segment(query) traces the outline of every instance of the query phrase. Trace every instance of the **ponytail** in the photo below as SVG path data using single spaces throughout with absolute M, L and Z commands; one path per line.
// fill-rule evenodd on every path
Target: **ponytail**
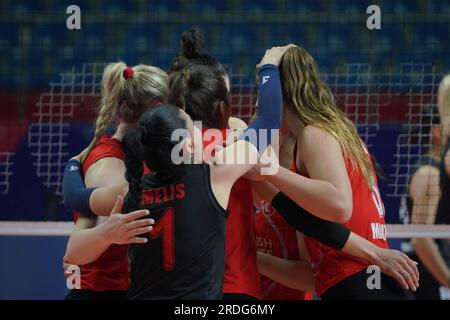
M 130 123 L 136 122 L 143 113 L 150 107 L 152 100 L 163 102 L 166 100 L 168 92 L 168 77 L 166 73 L 160 69 L 152 66 L 140 65 L 129 67 L 124 62 L 110 63 L 105 69 L 103 74 L 101 92 L 102 96 L 98 111 L 98 116 L 95 125 L 95 131 L 94 138 L 89 147 L 87 154 L 93 149 L 107 129 L 115 121 L 121 120 Z
M 180 108 L 169 105 L 156 107 L 144 113 L 138 122 L 137 128 L 129 131 L 123 138 L 122 145 L 125 155 L 125 160 L 126 172 L 125 177 L 129 184 L 129 191 L 135 208 L 139 208 L 141 203 L 143 164 L 145 163 L 152 172 L 154 178 L 161 184 L 166 184 L 171 182 L 185 172 L 183 164 L 175 164 L 172 158 L 172 152 L 180 142 L 172 140 L 172 134 L 175 130 L 182 129 L 186 129 L 186 120 L 181 115 Z
M 126 64 L 122 62 L 108 64 L 103 73 L 101 91 L 101 96 L 102 94 L 100 105 L 98 111 L 98 116 L 95 123 L 95 129 L 94 138 L 89 146 L 89 151 L 84 154 L 87 155 L 93 149 L 112 122 L 117 108 L 116 99 L 117 92 L 122 90 L 125 80 L 123 76 L 123 71 L 127 68 Z M 83 158 L 81 162 L 84 162 L 85 158 Z
M 125 156 L 125 162 L 126 170 L 125 177 L 129 184 L 129 190 L 131 207 L 130 210 L 136 210 L 141 207 L 143 166 L 143 159 L 144 147 L 142 143 L 143 132 L 145 128 L 138 127 L 138 128 L 129 130 L 125 135 L 122 142 L 122 146 Z
M 169 73 L 175 71 L 179 71 L 188 66 L 195 65 L 204 65 L 212 67 L 224 77 L 228 75 L 225 70 L 221 64 L 216 58 L 203 48 L 203 39 L 202 35 L 198 29 L 190 28 L 182 33 L 181 42 L 181 51 L 173 61 L 169 70 Z

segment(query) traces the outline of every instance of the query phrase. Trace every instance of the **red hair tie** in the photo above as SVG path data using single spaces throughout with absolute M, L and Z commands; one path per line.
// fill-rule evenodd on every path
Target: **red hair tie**
M 123 72 L 123 76 L 126 80 L 133 77 L 134 73 L 134 69 L 133 71 L 132 67 L 127 67 Z

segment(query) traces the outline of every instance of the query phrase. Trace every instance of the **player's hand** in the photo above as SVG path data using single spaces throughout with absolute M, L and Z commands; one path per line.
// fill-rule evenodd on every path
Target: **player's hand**
M 261 174 L 261 166 L 257 165 L 254 165 L 243 177 L 249 180 L 257 182 L 265 180 L 266 176 Z
M 293 43 L 288 45 L 283 47 L 273 47 L 270 49 L 266 50 L 265 54 L 257 66 L 256 65 L 257 69 L 267 64 L 272 64 L 278 66 L 280 65 L 281 59 L 284 54 L 289 48 L 296 47 Z
M 63 269 L 65 278 L 67 278 L 73 274 L 72 272 L 68 271 L 69 268 L 71 264 L 67 261 L 65 257 L 63 259 Z
M 411 290 L 416 291 L 419 286 L 419 274 L 417 266 L 417 263 L 412 260 L 405 254 L 401 252 L 396 250 L 379 248 L 376 253 L 374 261 L 369 261 L 380 268 L 381 272 L 394 278 L 398 281 L 403 288 Z
M 123 204 L 123 200 L 121 196 L 118 196 L 117 200 L 113 209 L 106 221 L 98 226 L 100 230 L 101 236 L 104 241 L 111 244 L 120 244 L 143 243 L 147 242 L 147 238 L 140 238 L 135 236 L 148 233 L 153 229 L 154 219 L 139 219 L 150 214 L 148 210 L 139 210 L 126 214 L 120 214 Z
M 276 167 L 278 172 L 279 162 L 278 156 L 272 146 L 269 146 L 263 153 L 260 157 L 257 164 L 252 167 L 244 176 L 246 178 L 253 181 L 262 181 L 266 180 L 269 174 L 267 172 L 264 172 L 264 169 L 272 168 Z

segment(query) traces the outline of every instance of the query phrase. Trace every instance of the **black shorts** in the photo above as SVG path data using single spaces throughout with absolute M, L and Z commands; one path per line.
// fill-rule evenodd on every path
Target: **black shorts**
M 367 273 L 367 269 L 365 269 L 345 279 L 328 289 L 321 295 L 321 299 L 326 300 L 414 300 L 414 295 L 410 292 L 402 288 L 395 279 L 382 273 L 380 279 L 380 288 L 369 289 L 367 285 L 367 281 L 371 275 Z
M 65 297 L 64 300 L 127 300 L 127 291 L 96 291 L 84 289 L 71 289 Z
M 440 284 L 436 281 L 432 275 L 424 265 L 420 261 L 417 255 L 413 254 L 407 254 L 413 260 L 419 262 L 418 266 L 418 270 L 420 275 L 419 287 L 415 293 L 414 291 L 414 295 L 417 300 L 440 300 Z
M 246 294 L 236 293 L 224 293 L 223 296 L 223 300 L 258 300 L 257 298 Z

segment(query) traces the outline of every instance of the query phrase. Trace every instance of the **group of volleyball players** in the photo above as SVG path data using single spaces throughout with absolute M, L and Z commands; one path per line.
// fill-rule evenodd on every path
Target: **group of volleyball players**
M 227 73 L 218 60 L 203 49 L 200 34 L 193 28 L 182 34 L 182 51 L 174 59 L 167 74 L 159 68 L 142 65 L 130 67 L 121 62 L 107 65 L 102 78 L 102 94 L 94 139 L 88 148 L 68 162 L 64 176 L 63 190 L 66 206 L 74 210 L 75 228 L 68 242 L 64 265 L 81 265 L 81 287 L 68 291 L 67 299 L 308 299 L 315 293 L 324 299 L 409 299 L 408 289 L 416 291 L 419 277 L 416 263 L 400 252 L 387 248 L 384 208 L 377 186 L 376 174 L 371 158 L 354 125 L 337 107 L 329 89 L 321 79 L 314 60 L 304 48 L 292 45 L 268 49 L 257 67 L 259 92 L 255 118 L 248 124 L 231 116 L 230 83 Z M 367 269 L 372 263 L 381 269 L 381 288 L 374 290 L 367 286 Z M 267 166 L 278 167 L 273 174 L 266 175 L 262 172 Z M 106 128 L 116 124 L 116 132 L 111 136 L 106 134 Z M 259 139 L 248 139 L 252 132 L 259 132 Z M 203 131 L 196 127 L 193 121 L 202 121 Z M 174 154 L 188 161 L 174 162 Z M 174 132 L 184 133 L 174 139 Z

